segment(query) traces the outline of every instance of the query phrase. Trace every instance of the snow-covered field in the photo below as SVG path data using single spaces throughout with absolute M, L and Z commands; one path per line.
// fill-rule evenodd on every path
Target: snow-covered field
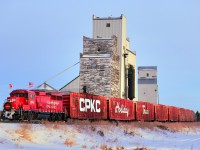
M 61 122 L 56 122 L 52 123 L 48 122 L 44 122 L 41 124 L 10 123 L 0 123 L 0 149 L 23 149 L 36 150 L 41 149 L 55 150 L 78 149 L 119 149 L 141 149 L 145 150 L 149 149 L 158 150 L 166 150 L 170 149 L 175 150 L 200 150 L 200 124 L 196 123 L 156 123 L 141 122 L 125 123 L 119 122 L 117 127 L 115 122 L 111 123 L 104 121 L 95 122 L 83 121 L 71 121 L 67 123 Z

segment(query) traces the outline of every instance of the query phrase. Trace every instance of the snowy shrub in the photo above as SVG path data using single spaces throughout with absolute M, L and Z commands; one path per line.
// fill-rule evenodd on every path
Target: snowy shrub
M 109 146 L 102 144 L 104 145 L 101 145 L 100 149 L 103 150 L 113 150 L 113 148 L 111 147 L 107 147 Z
M 168 127 L 167 127 L 163 125 L 157 125 L 158 128 L 162 130 L 168 130 Z
M 104 132 L 100 130 L 96 132 L 102 137 L 104 136 Z
M 75 145 L 76 143 L 74 141 L 66 139 L 64 143 L 66 146 L 71 147 Z
M 91 131 L 93 131 L 93 132 L 97 129 L 93 126 L 90 127 Z
M 88 147 L 85 145 L 81 145 L 83 146 L 81 147 L 86 149 Z

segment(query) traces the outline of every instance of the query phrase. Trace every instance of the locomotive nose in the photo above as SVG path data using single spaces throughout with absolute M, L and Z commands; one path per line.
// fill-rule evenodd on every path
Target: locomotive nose
M 4 105 L 4 110 L 9 111 L 10 111 L 12 107 L 10 102 L 6 102 Z

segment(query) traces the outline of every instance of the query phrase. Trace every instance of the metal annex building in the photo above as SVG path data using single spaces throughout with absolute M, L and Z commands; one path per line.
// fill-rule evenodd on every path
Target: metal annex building
M 158 92 L 157 75 L 157 66 L 139 66 L 138 69 L 138 97 L 139 101 L 142 100 L 140 101 L 148 102 L 152 103 L 157 104 L 159 103 L 158 98 Z

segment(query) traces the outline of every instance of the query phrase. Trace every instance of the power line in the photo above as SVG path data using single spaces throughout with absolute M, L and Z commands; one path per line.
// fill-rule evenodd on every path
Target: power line
M 46 80 L 44 83 L 48 82 L 49 81 L 56 77 L 65 72 L 71 68 L 75 66 L 81 62 L 78 62 L 73 65 L 60 72 Z

